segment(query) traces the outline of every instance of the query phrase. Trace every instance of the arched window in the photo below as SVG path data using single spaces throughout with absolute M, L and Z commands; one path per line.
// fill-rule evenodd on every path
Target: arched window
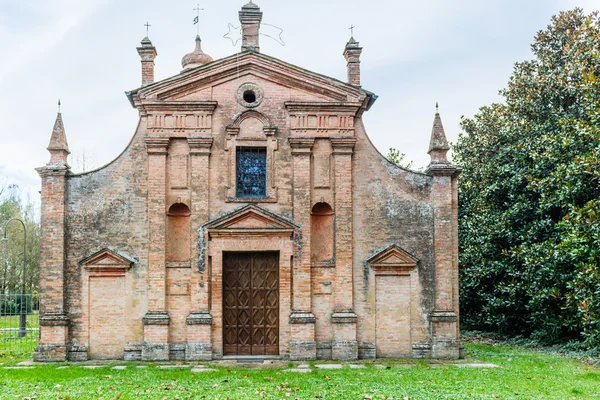
M 189 207 L 183 203 L 174 203 L 169 209 L 167 216 L 166 249 L 166 261 L 182 262 L 190 260 L 190 217 L 191 213 Z
M 334 214 L 330 205 L 324 202 L 316 203 L 312 209 L 311 216 L 311 261 L 325 261 L 333 259 L 334 255 Z

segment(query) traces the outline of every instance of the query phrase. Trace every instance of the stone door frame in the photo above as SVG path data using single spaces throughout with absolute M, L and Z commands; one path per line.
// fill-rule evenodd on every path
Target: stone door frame
M 208 274 L 209 284 L 209 311 L 212 317 L 211 336 L 213 358 L 223 358 L 223 252 L 279 252 L 279 357 L 285 357 L 289 355 L 289 344 L 291 332 L 289 323 L 292 304 L 292 278 L 293 264 L 298 255 L 297 240 L 300 229 L 294 222 L 255 205 L 247 205 L 224 216 L 211 221 L 204 226 L 204 241 L 205 251 L 204 260 Z
M 127 292 L 127 288 L 133 285 L 134 278 L 130 272 L 132 266 L 138 261 L 109 248 L 105 248 L 87 257 L 79 262 L 81 269 L 81 290 L 82 330 L 83 334 L 81 343 L 72 343 L 69 350 L 69 359 L 72 361 L 86 361 L 89 357 L 91 335 L 91 323 L 90 325 L 92 303 L 91 305 L 90 279 L 107 278 L 115 278 L 124 279 L 124 286 L 123 301 L 125 311 L 128 303 Z M 127 338 L 124 338 L 124 343 L 127 344 Z M 130 323 L 130 321 L 124 321 L 125 324 Z M 125 345 L 123 351 L 125 353 Z

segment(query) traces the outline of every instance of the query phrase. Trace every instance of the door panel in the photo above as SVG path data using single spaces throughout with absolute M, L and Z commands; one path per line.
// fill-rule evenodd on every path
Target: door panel
M 223 262 L 223 331 L 224 355 L 279 355 L 279 275 L 279 254 L 275 252 L 246 252 L 244 253 L 224 253 Z

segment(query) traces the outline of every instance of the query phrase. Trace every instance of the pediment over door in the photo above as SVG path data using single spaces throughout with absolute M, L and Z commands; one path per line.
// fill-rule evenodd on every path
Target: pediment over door
M 91 271 L 118 272 L 125 272 L 138 261 L 113 249 L 105 248 L 92 254 L 79 262 L 80 265 L 84 268 Z
M 256 235 L 279 236 L 285 236 L 292 238 L 295 232 L 300 227 L 293 222 L 281 216 L 263 208 L 255 205 L 247 205 L 232 212 L 208 222 L 204 226 L 210 237 L 223 236 L 239 236 Z
M 367 262 L 376 272 L 379 270 L 405 272 L 417 266 L 418 259 L 407 251 L 394 244 L 379 252 L 367 260 Z

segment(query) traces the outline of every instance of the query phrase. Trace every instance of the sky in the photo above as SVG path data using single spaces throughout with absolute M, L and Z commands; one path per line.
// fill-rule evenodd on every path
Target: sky
M 263 13 L 263 23 L 281 27 L 285 46 L 261 36 L 261 52 L 310 70 L 346 81 L 346 67 L 342 52 L 350 36 L 349 26 L 354 25 L 354 37 L 362 45 L 361 70 L 362 87 L 379 95 L 379 99 L 363 117 L 368 134 L 381 153 L 386 154 L 394 146 L 419 168 L 428 165 L 427 149 L 437 101 L 448 140 L 455 143 L 460 132 L 461 116 L 472 117 L 482 105 L 503 101 L 497 92 L 506 86 L 515 62 L 532 58 L 530 47 L 536 32 L 549 25 L 552 14 L 579 6 L 589 13 L 600 6 L 597 0 L 464 0 L 460 1 L 342 0 L 256 0 Z M 134 134 L 139 116 L 129 103 L 124 92 L 138 87 L 141 81 L 141 67 L 136 48 L 146 33 L 145 23 L 150 22 L 149 35 L 159 54 L 155 61 L 155 79 L 160 80 L 181 72 L 181 57 L 193 50 L 196 28 L 193 24 L 197 0 L 52 0 L 0 0 L 0 183 L 17 184 L 36 201 L 41 181 L 34 168 L 45 165 L 49 158 L 47 147 L 56 115 L 59 97 L 74 170 L 81 169 L 84 158 L 87 170 L 107 164 L 120 154 Z M 240 49 L 222 36 L 228 32 L 228 23 L 239 25 L 237 13 L 246 0 L 200 0 L 201 11 L 199 28 L 204 51 L 217 59 L 236 53 Z M 275 28 L 264 26 L 265 33 L 272 34 Z

